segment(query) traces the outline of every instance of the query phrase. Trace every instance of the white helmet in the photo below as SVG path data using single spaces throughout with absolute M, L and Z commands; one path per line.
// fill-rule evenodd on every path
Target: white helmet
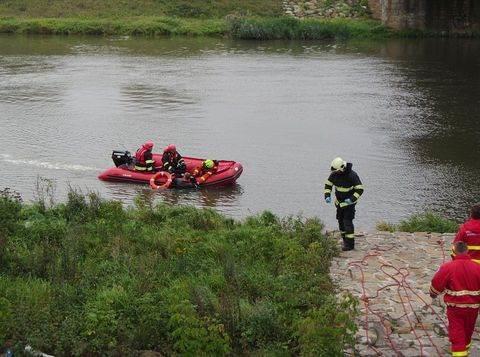
M 337 170 L 343 171 L 346 167 L 346 162 L 340 157 L 336 157 L 331 163 L 331 171 L 339 171 Z

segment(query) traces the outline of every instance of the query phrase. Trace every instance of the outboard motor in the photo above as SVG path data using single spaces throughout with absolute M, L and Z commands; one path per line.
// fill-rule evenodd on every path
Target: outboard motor
M 112 159 L 116 167 L 118 167 L 122 165 L 128 165 L 133 163 L 133 159 L 130 152 L 126 151 L 114 150 L 112 154 Z

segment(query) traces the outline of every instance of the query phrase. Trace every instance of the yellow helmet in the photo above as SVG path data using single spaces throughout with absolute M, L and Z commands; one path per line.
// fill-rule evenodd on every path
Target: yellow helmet
M 214 167 L 214 163 L 213 160 L 209 159 L 208 159 L 203 162 L 203 166 L 208 169 L 210 169 Z
M 346 165 L 346 162 L 340 157 L 336 157 L 331 163 L 331 171 L 342 171 L 345 169 Z

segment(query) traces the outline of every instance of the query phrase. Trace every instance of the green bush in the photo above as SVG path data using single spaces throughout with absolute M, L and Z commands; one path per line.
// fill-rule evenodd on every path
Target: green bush
M 290 17 L 266 18 L 250 18 L 244 17 L 232 16 L 228 18 L 229 32 L 233 38 L 252 40 L 269 40 L 282 39 L 313 40 L 335 38 L 345 39 L 352 37 L 369 37 L 387 35 L 389 31 L 377 22 L 369 20 L 335 19 L 313 19 L 301 20 Z
M 22 206 L 21 204 L 22 202 L 21 197 L 15 192 L 8 189 L 0 190 L 0 237 L 14 230 L 20 217 L 20 214 Z
M 425 232 L 448 233 L 455 233 L 458 229 L 458 223 L 454 221 L 441 216 L 432 212 L 426 212 L 428 213 L 417 214 L 413 215 L 407 219 L 402 221 L 398 224 L 393 224 L 386 222 L 380 222 L 376 225 L 378 230 L 394 232 L 394 231 L 413 232 Z
M 299 323 L 299 341 L 303 354 L 310 356 L 344 356 L 343 349 L 345 345 L 354 346 L 355 341 L 353 336 L 357 329 L 356 325 L 352 321 L 350 315 L 355 315 L 357 312 L 357 302 L 351 295 L 347 295 L 341 303 L 340 308 L 336 313 L 335 309 L 338 305 L 336 301 L 332 300 L 326 301 L 320 309 L 314 309 L 304 318 Z
M 352 338 L 354 330 L 346 327 L 353 323 L 352 303 L 336 302 L 334 287 L 328 275 L 331 260 L 337 253 L 336 242 L 322 234 L 323 225 L 317 220 L 298 217 L 279 218 L 268 211 L 240 222 L 227 218 L 212 210 L 170 206 L 137 200 L 137 207 L 124 208 L 119 202 L 102 200 L 94 193 L 85 194 L 71 189 L 66 202 L 54 205 L 26 204 L 10 193 L 1 198 L 0 207 L 5 214 L 4 246 L 0 271 L 0 346 L 10 340 L 18 351 L 28 343 L 35 348 L 54 355 L 131 355 L 143 350 L 154 350 L 166 355 L 287 354 L 323 354 L 333 343 L 338 351 Z

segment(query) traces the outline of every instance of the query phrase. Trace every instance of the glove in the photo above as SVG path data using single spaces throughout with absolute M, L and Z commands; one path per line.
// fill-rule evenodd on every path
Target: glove
M 194 187 L 198 189 L 199 187 L 199 186 L 195 177 L 194 176 L 190 176 L 190 181 Z
M 332 200 L 330 196 L 329 196 L 325 198 L 325 202 L 328 204 L 330 204 Z
M 344 200 L 344 204 L 345 203 L 349 205 L 353 204 L 352 200 L 349 198 L 348 198 Z

